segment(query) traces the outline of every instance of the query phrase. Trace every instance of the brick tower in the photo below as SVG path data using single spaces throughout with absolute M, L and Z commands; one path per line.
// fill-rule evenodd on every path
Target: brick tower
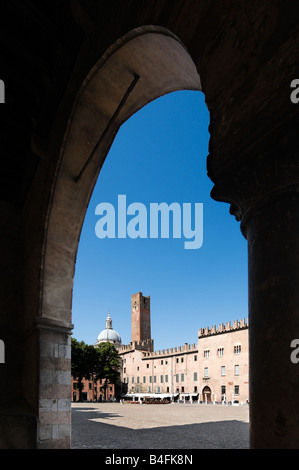
M 132 321 L 131 326 L 132 330 L 131 334 L 132 336 L 131 341 L 141 341 L 151 339 L 151 332 L 150 309 L 150 296 L 146 297 L 140 292 L 131 296 L 131 309 L 132 315 L 131 317 Z

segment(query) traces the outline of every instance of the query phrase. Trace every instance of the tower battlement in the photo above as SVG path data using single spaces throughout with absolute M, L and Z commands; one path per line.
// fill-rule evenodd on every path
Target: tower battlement
M 153 351 L 154 347 L 154 343 L 153 339 L 145 339 L 147 340 L 136 341 L 132 341 L 127 345 L 121 345 L 118 349 L 119 354 L 121 354 L 129 352 L 136 350 L 145 351 Z
M 242 318 L 244 319 L 233 321 L 232 323 L 230 322 L 222 323 L 218 325 L 218 328 L 216 328 L 216 325 L 209 327 L 202 328 L 198 330 L 198 338 L 214 335 L 221 334 L 234 331 L 237 330 L 248 328 L 249 324 L 248 319 Z
M 197 345 L 195 344 L 191 344 L 185 343 L 183 346 L 175 347 L 162 350 L 153 351 L 145 353 L 145 357 L 156 357 L 173 355 L 177 355 L 181 353 L 188 353 L 197 352 Z

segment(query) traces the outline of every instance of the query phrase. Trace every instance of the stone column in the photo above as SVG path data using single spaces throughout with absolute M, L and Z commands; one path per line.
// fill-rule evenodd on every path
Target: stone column
M 39 409 L 38 448 L 70 448 L 71 442 L 71 336 L 71 332 L 73 325 L 48 319 L 42 317 L 37 319 L 37 327 L 39 334 L 39 358 L 40 362 L 39 369 Z
M 249 296 L 249 393 L 250 415 L 250 447 L 267 449 L 276 448 L 299 448 L 299 364 L 294 364 L 291 360 L 291 341 L 299 337 L 299 170 L 295 129 L 286 127 L 278 133 L 278 127 L 267 141 L 259 142 L 255 151 L 251 153 L 251 162 L 242 155 L 235 170 L 230 169 L 230 175 L 217 174 L 217 180 L 211 196 L 216 199 L 231 203 L 231 212 L 241 224 L 241 229 L 248 242 Z
M 299 448 L 299 364 L 293 364 L 290 358 L 292 340 L 299 337 L 299 192 L 291 191 L 279 194 L 270 201 L 255 210 L 247 225 L 248 254 L 249 264 L 249 325 L 250 391 L 249 395 L 250 405 L 250 445 L 254 448 Z

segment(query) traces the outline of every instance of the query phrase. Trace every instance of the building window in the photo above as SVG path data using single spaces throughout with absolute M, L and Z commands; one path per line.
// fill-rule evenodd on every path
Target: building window
M 225 366 L 221 366 L 221 376 L 225 376 L 226 375 L 225 370 Z
M 184 374 L 182 372 L 181 376 L 181 380 L 183 383 L 184 379 Z
M 194 386 L 194 392 L 195 394 L 198 390 L 197 391 L 197 386 Z
M 225 395 L 226 393 L 226 386 L 222 385 L 221 388 L 221 395 Z
M 168 383 L 168 375 L 165 375 L 165 382 Z
M 204 377 L 208 377 L 208 367 L 205 367 L 204 370 Z
M 152 376 L 150 376 L 149 379 L 150 383 L 152 383 Z
M 151 387 L 148 387 L 148 392 L 151 393 Z
M 126 368 L 124 368 L 124 375 L 126 372 Z
M 143 376 L 143 383 L 146 383 L 146 376 Z
M 149 364 L 147 364 L 147 368 L 149 368 Z
M 184 393 L 184 387 L 181 387 L 181 392 Z
M 179 374 L 176 374 L 176 382 L 179 382 Z
M 182 364 L 184 362 L 184 358 L 182 356 L 181 361 Z
M 210 350 L 206 349 L 205 351 L 204 349 L 204 358 L 208 358 L 210 355 Z
M 160 393 L 160 387 L 157 387 L 157 393 Z
M 223 356 L 224 354 L 224 348 L 218 348 L 217 351 L 217 356 Z
M 163 360 L 161 360 L 161 365 L 163 365 Z
M 240 354 L 241 352 L 241 345 L 239 344 L 237 345 L 235 345 L 234 348 L 234 354 Z
M 197 372 L 194 372 L 194 381 L 195 381 L 199 380 L 197 378 Z
M 163 375 L 161 375 L 160 378 L 160 382 L 163 383 Z
M 179 363 L 179 358 L 176 358 L 176 363 Z
M 137 378 L 137 384 L 139 384 L 139 375 Z
M 134 377 L 132 377 L 132 384 L 134 384 Z
M 156 376 L 154 376 L 154 383 L 156 383 Z
M 239 395 L 239 385 L 235 385 L 234 387 L 234 391 L 235 395 Z
M 197 361 L 197 355 L 194 355 L 194 361 Z
M 234 369 L 235 371 L 235 376 L 238 376 L 239 374 L 239 365 L 235 365 Z

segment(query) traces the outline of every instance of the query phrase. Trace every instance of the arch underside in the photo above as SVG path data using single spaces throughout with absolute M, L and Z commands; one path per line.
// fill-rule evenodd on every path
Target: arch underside
M 177 90 L 201 90 L 199 74 L 188 52 L 177 38 L 166 29 L 146 26 L 132 31 L 118 41 L 110 48 L 89 73 L 79 92 L 69 121 L 62 148 L 56 182 L 52 190 L 53 194 L 48 216 L 48 224 L 44 244 L 44 256 L 42 274 L 42 296 L 40 316 L 67 323 L 71 322 L 71 310 L 72 288 L 76 256 L 81 229 L 89 201 L 99 173 L 119 127 L 131 116 L 148 103 L 161 96 Z M 126 97 L 126 101 L 122 103 L 124 97 L 135 76 L 137 78 L 130 92 Z M 119 107 L 119 113 L 114 114 Z

